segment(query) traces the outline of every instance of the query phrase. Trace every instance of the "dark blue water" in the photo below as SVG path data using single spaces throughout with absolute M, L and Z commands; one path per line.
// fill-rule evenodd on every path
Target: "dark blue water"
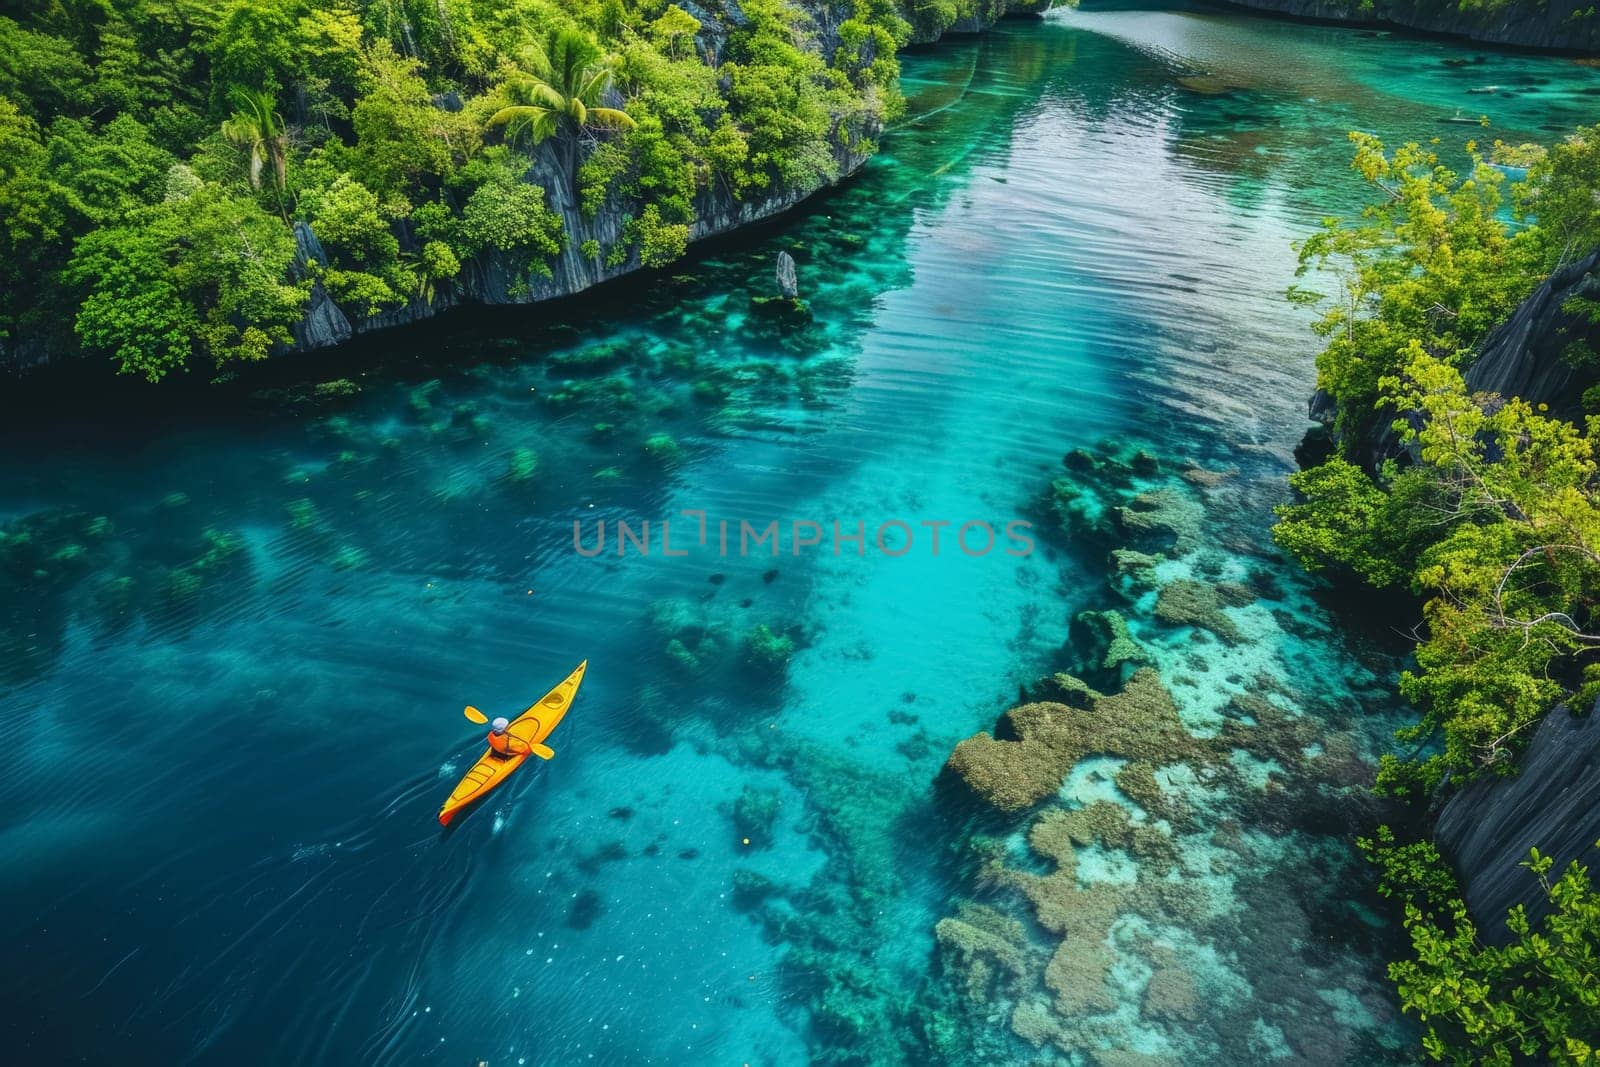
M 1541 137 L 1590 117 L 1600 72 L 1567 63 L 1224 14 L 1062 12 L 906 58 L 912 115 L 860 177 L 774 226 L 580 308 L 456 313 L 431 327 L 381 336 L 353 354 L 300 359 L 291 388 L 219 393 L 214 411 L 14 433 L 0 458 L 0 797 L 0 1021 L 20 1062 L 683 1063 L 917 1062 L 1050 1056 L 1074 1063 L 1118 1049 L 1183 1060 L 1401 1058 L 1408 1035 L 1382 981 L 1381 940 L 1342 822 L 1400 714 L 1384 697 L 1392 661 L 1339 630 L 1265 534 L 1303 419 L 1314 342 L 1281 294 L 1293 274 L 1292 238 L 1360 199 L 1343 132 L 1362 127 L 1388 138 Z M 1025 900 L 985 888 L 971 843 L 998 838 L 1008 864 L 1043 871 L 1024 838 L 1034 816 L 977 820 L 933 784 L 954 743 L 992 725 L 1026 683 L 1073 660 L 1068 624 L 1080 609 L 1122 610 L 1197 737 L 1219 737 L 1235 697 L 1264 691 L 1315 739 L 1286 765 L 1238 749 L 1228 788 L 1173 769 L 1162 784 L 1200 813 L 1190 831 L 1168 827 L 1180 860 L 1170 877 L 1204 897 L 1178 919 L 1119 896 L 1103 943 L 1116 965 L 1066 992 L 1044 970 L 1056 943 Z M 1181 493 L 1191 532 L 1158 569 L 1158 581 L 1254 579 L 1264 595 L 1228 613 L 1231 643 L 1155 615 L 1155 592 L 1119 587 L 1104 547 L 1043 530 L 1033 554 L 930 552 L 921 522 L 1034 519 L 1067 450 L 1152 451 L 1165 472 L 1139 485 Z M 433 814 L 482 746 L 460 706 L 518 712 L 587 657 L 589 676 L 545 763 L 533 766 L 447 834 Z M 974 897 L 1019 923 L 1031 954 L 1015 985 L 963 1000 L 934 928 Z M 1051 805 L 1070 812 L 1104 799 L 1143 815 L 1112 781 L 1121 763 L 1084 760 Z M 1076 859 L 1081 887 L 1144 885 L 1140 857 L 1089 844 Z M 811 318 L 789 320 L 761 306 L 779 249 L 794 253 Z M 717 520 L 783 525 L 780 555 L 717 552 Z M 1197 1011 L 1152 1006 L 1156 972 L 1186 974 Z M 653 523 L 655 553 L 615 555 L 616 521 Z M 1321 822 L 1259 813 L 1283 792 L 1316 798 Z M 680 558 L 660 554 L 660 522 L 684 544 L 702 510 L 712 535 Z M 888 520 L 912 529 L 911 550 L 891 558 L 870 542 Z M 605 555 L 575 554 L 573 523 L 612 531 Z M 864 554 L 832 552 L 832 522 L 869 531 Z M 792 552 L 792 522 L 821 525 L 823 545 Z M 1483 113 L 1487 131 L 1449 121 Z

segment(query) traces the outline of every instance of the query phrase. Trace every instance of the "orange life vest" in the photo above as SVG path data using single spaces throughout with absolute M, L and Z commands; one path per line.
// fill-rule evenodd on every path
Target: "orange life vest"
M 526 745 L 509 734 L 496 734 L 491 730 L 487 736 L 487 740 L 491 749 L 504 756 L 524 754 L 530 750 Z

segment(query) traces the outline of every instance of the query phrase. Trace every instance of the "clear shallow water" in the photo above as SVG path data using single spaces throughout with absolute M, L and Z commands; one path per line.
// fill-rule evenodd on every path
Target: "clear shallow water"
M 1291 238 L 1358 199 L 1342 134 L 1522 140 L 1591 118 L 1600 73 L 1562 61 L 1203 12 L 1062 12 L 906 58 L 913 115 L 861 177 L 802 212 L 651 284 L 608 291 L 586 308 L 455 314 L 433 328 L 374 338 L 378 359 L 329 358 L 329 376 L 355 375 L 361 392 L 340 400 L 297 389 L 208 416 L 14 434 L 0 461 L 0 512 L 13 521 L 4 570 L 0 697 L 0 935 L 4 1040 L 29 1061 L 750 1062 L 1103 1056 L 1120 1049 L 1173 1058 L 1386 1058 L 1407 1038 L 1381 983 L 1380 941 L 1340 820 L 1360 820 L 1359 778 L 1398 714 L 1384 699 L 1389 661 L 1336 629 L 1265 536 L 1311 381 L 1309 336 L 1280 295 L 1292 276 Z M 1220 783 L 1179 768 L 1164 783 L 1198 810 L 1207 832 L 1177 836 L 1181 873 L 1210 903 L 1189 925 L 1128 907 L 1105 935 L 1116 965 L 1036 1054 L 1015 1009 L 1050 1000 L 1045 986 L 965 1001 L 936 944 L 935 924 L 974 898 L 1021 922 L 1033 952 L 1052 951 L 1027 902 L 984 883 L 968 843 L 995 837 L 1013 867 L 1049 872 L 1027 838 L 1036 817 L 986 818 L 933 784 L 954 743 L 993 724 L 1024 684 L 1078 657 L 1062 647 L 1078 610 L 1116 606 L 1149 649 L 1192 732 L 1217 736 L 1235 695 L 1264 692 L 1318 737 L 1292 767 L 1239 748 Z M 1251 577 L 1271 594 L 1232 609 L 1233 644 L 1155 617 L 1152 594 L 1115 581 L 1102 544 L 1054 537 L 1029 558 L 876 554 L 582 558 L 572 552 L 572 520 L 661 520 L 689 507 L 735 521 L 1005 520 L 1030 515 L 1076 447 L 1159 455 L 1164 486 L 1184 461 L 1226 474 L 1213 488 L 1187 488 L 1194 529 L 1160 579 Z M 590 676 L 547 764 L 532 768 L 447 835 L 432 816 L 479 746 L 459 706 L 517 711 L 587 656 Z M 1048 809 L 1112 802 L 1142 816 L 1109 755 L 1080 763 Z M 794 252 L 813 319 L 789 324 L 755 309 L 779 248 Z M 1077 885 L 1128 887 L 1144 861 L 1097 841 L 1076 857 Z M 1208 1011 L 1156 1010 L 1149 995 L 1160 959 L 1177 959 Z M 747 636 L 760 624 L 797 642 L 788 663 L 751 662 Z M 1486 113 L 1488 130 L 1446 120 Z M 1292 798 L 1277 811 L 1244 794 Z

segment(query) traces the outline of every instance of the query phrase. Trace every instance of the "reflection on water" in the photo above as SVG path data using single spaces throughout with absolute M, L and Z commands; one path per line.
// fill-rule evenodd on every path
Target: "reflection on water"
M 1292 272 L 1291 237 L 1355 200 L 1343 131 L 1357 125 L 1394 140 L 1466 133 L 1440 117 L 1484 113 L 1506 141 L 1581 120 L 1600 74 L 1568 63 L 1212 13 L 1064 12 L 907 57 L 912 117 L 859 179 L 770 228 L 580 307 L 473 312 L 292 365 L 310 380 L 180 420 L 16 433 L 0 465 L 0 731 L 5 1037 L 27 1060 L 568 1063 L 1012 1060 L 1024 1054 L 1325 1059 L 1394 1056 L 1406 1036 L 1381 980 L 1381 941 L 1347 846 L 1368 768 L 1398 712 L 1383 700 L 1391 660 L 1337 629 L 1264 534 L 1301 423 L 1311 344 L 1280 295 Z M 1144 709 L 1160 747 L 1127 730 L 1096 752 L 1049 756 L 1068 784 L 1033 813 L 998 815 L 935 779 L 947 755 L 1051 670 L 1077 670 L 1109 699 L 1140 664 L 1158 672 Z M 1041 534 L 1034 554 L 576 556 L 571 523 L 670 518 L 683 508 L 734 520 L 1034 519 Z M 542 763 L 444 835 L 432 815 L 477 748 L 460 706 L 517 711 L 587 656 L 589 679 Z M 808 315 L 784 316 L 765 303 L 779 249 L 797 259 Z M 1116 625 L 1113 610 L 1138 656 L 1105 666 Z

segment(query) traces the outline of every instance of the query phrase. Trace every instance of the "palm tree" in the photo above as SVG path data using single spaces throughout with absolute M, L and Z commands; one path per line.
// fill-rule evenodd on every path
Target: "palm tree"
M 527 101 L 501 108 L 490 118 L 491 125 L 508 125 L 513 135 L 526 131 L 535 145 L 552 136 L 559 136 L 569 184 L 575 184 L 578 144 L 584 133 L 592 129 L 633 129 L 635 121 L 623 111 L 600 104 L 613 76 L 598 47 L 584 33 L 563 27 L 549 32 L 543 44 L 531 44 L 521 53 L 527 73 L 509 83 L 512 94 Z
M 247 156 L 247 176 L 252 189 L 261 189 L 263 168 L 270 163 L 272 181 L 280 214 L 287 221 L 283 197 L 286 186 L 289 139 L 283 119 L 277 111 L 273 97 L 268 93 L 235 87 L 228 95 L 236 110 L 234 115 L 222 123 L 221 130 L 224 137 Z

